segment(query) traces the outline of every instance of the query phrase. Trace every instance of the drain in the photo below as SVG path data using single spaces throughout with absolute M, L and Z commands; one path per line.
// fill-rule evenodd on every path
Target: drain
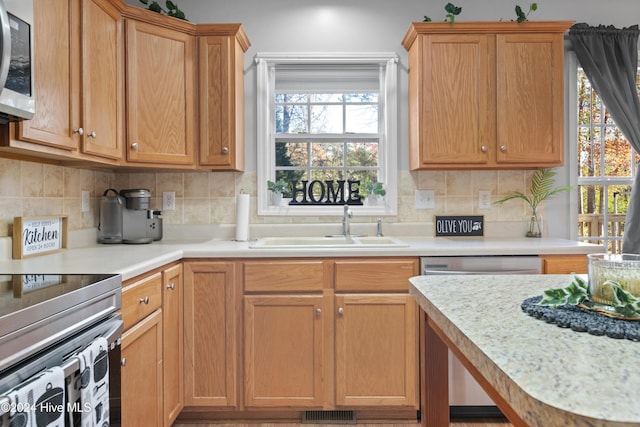
M 302 417 L 302 423 L 311 424 L 356 424 L 356 418 L 355 411 L 351 410 L 318 410 L 316 411 L 304 411 Z

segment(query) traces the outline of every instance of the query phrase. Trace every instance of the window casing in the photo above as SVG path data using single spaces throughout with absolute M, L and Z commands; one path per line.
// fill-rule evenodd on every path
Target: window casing
M 258 215 L 314 216 L 334 216 L 343 214 L 342 206 L 326 205 L 291 205 L 271 206 L 266 184 L 267 180 L 330 180 L 349 179 L 384 183 L 386 193 L 384 206 L 353 206 L 356 215 L 396 215 L 397 208 L 397 56 L 393 54 L 334 54 L 328 55 L 286 54 L 258 54 L 256 58 L 257 76 L 257 181 Z

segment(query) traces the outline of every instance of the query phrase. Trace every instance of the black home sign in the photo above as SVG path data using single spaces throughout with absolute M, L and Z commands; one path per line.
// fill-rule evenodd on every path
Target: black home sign
M 292 193 L 292 199 L 288 205 L 363 205 L 359 193 L 360 180 L 327 180 L 323 181 L 319 180 L 308 181 L 304 180 L 291 183 Z

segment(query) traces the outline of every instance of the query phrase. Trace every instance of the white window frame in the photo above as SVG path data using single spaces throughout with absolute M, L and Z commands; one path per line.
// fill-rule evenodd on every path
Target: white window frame
M 379 64 L 384 71 L 380 87 L 380 109 L 383 129 L 379 143 L 379 150 L 380 182 L 384 183 L 386 191 L 385 206 L 350 206 L 355 215 L 376 216 L 397 215 L 397 168 L 398 110 L 398 77 L 397 70 L 398 56 L 394 53 L 326 53 L 320 54 L 298 53 L 262 53 L 256 55 L 257 93 L 257 201 L 258 215 L 289 216 L 343 216 L 343 206 L 316 206 L 312 205 L 282 206 L 273 206 L 269 204 L 269 193 L 267 189 L 267 180 L 275 180 L 275 126 L 273 113 L 275 98 L 274 94 L 275 82 L 274 67 L 283 64 L 319 65 L 326 64 Z

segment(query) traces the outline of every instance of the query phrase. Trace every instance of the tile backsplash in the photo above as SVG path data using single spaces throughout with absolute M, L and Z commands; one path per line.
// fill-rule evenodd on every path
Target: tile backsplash
M 163 212 L 164 224 L 235 224 L 235 196 L 242 190 L 252 195 L 251 224 L 335 223 L 336 217 L 286 217 L 258 216 L 256 206 L 256 172 L 117 172 L 96 171 L 0 158 L 0 237 L 11 236 L 13 216 L 30 216 L 63 214 L 69 216 L 69 230 L 97 227 L 99 199 L 105 189 L 146 188 L 152 191 L 151 208 L 162 209 L 162 192 L 169 191 L 175 192 L 176 210 Z M 522 201 L 512 201 L 500 206 L 493 205 L 487 210 L 478 210 L 478 190 L 489 190 L 494 201 L 514 191 L 526 191 L 531 171 L 422 171 L 418 172 L 400 171 L 398 182 L 398 214 L 393 217 L 385 217 L 385 223 L 432 223 L 434 215 L 485 215 L 486 236 L 493 230 L 514 229 L 515 236 L 522 236 L 528 215 L 527 207 Z M 435 194 L 435 209 L 415 209 L 415 189 L 433 190 Z M 81 194 L 82 190 L 91 192 L 90 211 L 81 213 Z M 353 222 L 374 222 L 375 218 L 355 217 Z

